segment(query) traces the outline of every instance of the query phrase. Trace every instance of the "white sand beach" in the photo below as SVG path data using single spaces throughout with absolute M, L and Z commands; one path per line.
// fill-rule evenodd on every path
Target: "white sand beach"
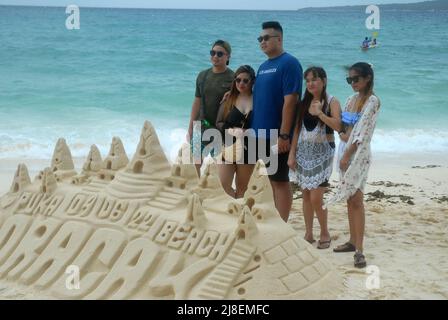
M 334 253 L 330 250 L 315 250 L 332 264 L 336 271 L 342 275 L 344 282 L 344 291 L 338 299 L 448 299 L 448 166 L 447 158 L 424 155 L 400 156 L 374 155 L 365 197 L 366 201 L 366 225 L 365 252 L 369 268 L 362 270 L 354 269 L 352 253 Z M 0 195 L 8 192 L 18 162 L 27 164 L 32 180 L 42 168 L 50 165 L 50 160 L 30 160 L 8 159 L 0 161 Z M 348 225 L 345 205 L 341 203 L 329 208 L 329 227 L 333 238 L 331 248 L 348 240 Z M 48 298 L 29 288 L 5 281 L 0 281 L 0 299 L 25 299 Z M 295 191 L 293 207 L 289 222 L 301 237 L 305 234 L 301 206 L 300 192 Z M 379 272 L 379 288 L 368 288 L 378 283 L 372 280 L 367 272 Z M 79 171 L 84 159 L 74 159 L 76 169 Z M 318 224 L 316 218 L 314 237 L 318 239 Z M 334 186 L 337 176 L 333 173 L 332 186 Z

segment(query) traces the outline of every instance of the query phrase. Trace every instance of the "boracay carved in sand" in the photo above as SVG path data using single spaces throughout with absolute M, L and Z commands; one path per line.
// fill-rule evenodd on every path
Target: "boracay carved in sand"
M 243 199 L 230 198 L 222 189 L 214 161 L 209 162 L 199 180 L 194 165 L 182 160 L 189 146 L 182 148 L 175 163 L 170 165 L 161 147 L 155 130 L 149 122 L 145 122 L 137 149 L 131 161 L 127 157 L 120 138 L 113 138 L 109 155 L 103 160 L 98 149 L 93 145 L 80 174 L 76 173 L 69 149 L 64 139 L 59 139 L 49 168 L 43 169 L 32 183 L 26 166 L 22 164 L 18 166 L 10 191 L 0 198 L 0 277 L 8 281 L 20 283 L 57 298 L 80 299 L 258 299 L 335 298 L 342 286 L 342 280 L 325 260 L 287 224 L 283 222 L 275 208 L 271 188 L 263 162 L 258 161 Z M 79 269 L 79 286 L 69 286 L 66 270 L 73 266 Z

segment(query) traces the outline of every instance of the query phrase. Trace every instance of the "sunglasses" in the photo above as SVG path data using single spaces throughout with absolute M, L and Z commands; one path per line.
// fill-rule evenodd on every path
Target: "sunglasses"
M 279 37 L 280 36 L 265 35 L 263 36 L 259 36 L 257 39 L 260 44 L 263 41 L 267 41 L 265 42 L 269 41 L 270 37 L 271 38 Z
M 216 55 L 219 58 L 223 57 L 225 54 L 224 52 L 220 51 L 210 50 L 210 56 L 212 57 Z
M 248 84 L 250 81 L 250 79 L 244 78 L 246 79 L 237 78 L 236 77 L 235 82 L 239 84 L 239 83 L 243 82 L 244 84 Z
M 356 83 L 360 80 L 361 76 L 355 76 L 353 77 L 347 77 L 346 80 L 348 84 Z

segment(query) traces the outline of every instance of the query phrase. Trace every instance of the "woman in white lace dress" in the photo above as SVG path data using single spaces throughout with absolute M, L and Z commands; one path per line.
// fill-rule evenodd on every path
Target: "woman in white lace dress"
M 367 63 L 360 62 L 353 65 L 349 70 L 347 81 L 357 93 L 348 99 L 342 117 L 345 129 L 340 132 L 341 143 L 339 161 L 338 166 L 340 170 L 340 179 L 336 194 L 326 201 L 325 206 L 343 200 L 347 200 L 350 235 L 349 241 L 335 248 L 334 252 L 346 252 L 355 251 L 354 262 L 355 267 L 362 268 L 366 266 L 366 261 L 363 252 L 363 244 L 365 225 L 365 215 L 363 199 L 364 189 L 366 182 L 371 159 L 370 143 L 372 138 L 381 101 L 373 94 L 374 80 L 374 73 L 372 67 Z
M 317 245 L 318 249 L 330 248 L 331 240 L 327 224 L 327 210 L 323 208 L 323 195 L 327 187 L 332 170 L 335 145 L 334 140 L 334 130 L 339 131 L 341 127 L 341 109 L 339 101 L 326 92 L 327 82 L 327 76 L 325 70 L 319 67 L 310 67 L 303 73 L 306 81 L 306 90 L 296 126 L 289 156 L 288 166 L 295 172 L 293 178 L 301 189 L 303 197 L 303 212 L 306 229 L 305 240 L 313 244 L 313 222 L 315 213 L 320 225 L 320 238 Z

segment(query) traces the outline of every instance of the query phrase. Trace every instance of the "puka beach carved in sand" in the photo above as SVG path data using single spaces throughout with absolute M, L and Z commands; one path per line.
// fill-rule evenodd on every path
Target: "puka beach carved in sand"
M 175 162 L 171 166 L 161 147 L 156 132 L 150 122 L 145 121 L 135 155 L 129 161 L 120 138 L 114 137 L 108 154 L 103 160 L 97 147 L 93 145 L 80 173 L 76 173 L 69 148 L 64 138 L 58 140 L 50 166 L 41 171 L 32 182 L 25 164 L 19 164 L 9 192 L 0 198 L 0 278 L 58 299 L 335 299 L 343 286 L 341 278 L 323 258 L 287 224 L 283 222 L 275 208 L 270 184 L 262 161 L 257 162 L 243 199 L 233 199 L 225 193 L 220 183 L 216 163 L 209 160 L 199 180 L 189 155 L 189 145 L 182 147 Z M 74 287 L 66 272 L 71 266 L 79 270 L 79 283 Z

